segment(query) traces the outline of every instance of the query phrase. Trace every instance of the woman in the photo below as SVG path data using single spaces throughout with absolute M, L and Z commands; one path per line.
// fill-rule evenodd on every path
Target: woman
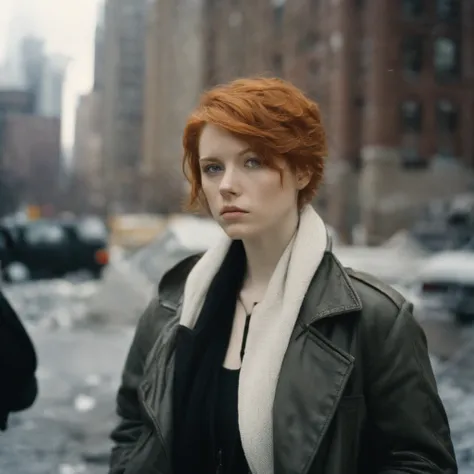
M 159 284 L 159 293 L 141 318 L 127 359 L 118 396 L 119 425 L 114 431 L 110 473 L 143 474 L 228 474 L 342 474 L 457 473 L 448 423 L 430 365 L 424 334 L 412 316 L 412 307 L 397 292 L 373 278 L 342 267 L 333 254 L 324 223 L 309 204 L 321 182 L 327 148 L 318 107 L 293 86 L 281 80 L 257 78 L 238 80 L 206 92 L 184 130 L 184 165 L 191 184 L 191 203 L 203 206 L 226 233 L 221 243 L 201 256 L 188 258 L 169 271 Z

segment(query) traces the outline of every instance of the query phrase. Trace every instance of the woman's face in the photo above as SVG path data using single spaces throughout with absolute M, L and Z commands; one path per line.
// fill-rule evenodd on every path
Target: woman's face
M 283 169 L 283 183 L 278 171 L 264 165 L 262 161 L 245 143 L 221 128 L 207 123 L 202 131 L 199 146 L 200 165 L 202 181 L 202 189 L 212 215 L 231 239 L 243 239 L 254 238 L 267 233 L 276 231 L 290 219 L 294 220 L 297 210 L 297 200 L 298 190 L 303 188 L 307 183 L 297 180 L 295 175 L 283 161 L 277 164 Z

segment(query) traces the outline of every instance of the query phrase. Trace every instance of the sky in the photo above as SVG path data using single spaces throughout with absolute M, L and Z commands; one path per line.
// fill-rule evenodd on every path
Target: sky
M 93 80 L 94 38 L 96 21 L 99 4 L 101 0 L 83 0 L 71 1 L 59 0 L 0 0 L 0 58 L 3 59 L 8 33 L 13 21 L 22 29 L 28 30 L 43 37 L 45 41 L 47 52 L 63 54 L 69 58 L 63 101 L 63 112 L 62 137 L 63 145 L 67 148 L 72 146 L 74 135 L 74 121 L 77 98 L 80 94 L 87 93 L 91 88 Z

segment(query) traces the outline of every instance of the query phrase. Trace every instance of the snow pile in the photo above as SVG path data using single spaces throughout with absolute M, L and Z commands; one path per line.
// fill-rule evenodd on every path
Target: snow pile
M 166 230 L 157 238 L 128 257 L 124 254 L 115 253 L 115 257 L 106 270 L 99 290 L 91 300 L 89 313 L 90 317 L 98 321 L 116 324 L 135 324 L 149 302 L 156 293 L 159 281 L 167 270 L 184 258 L 190 255 L 204 252 L 222 236 L 222 231 L 213 221 L 192 216 L 176 216 L 170 219 Z

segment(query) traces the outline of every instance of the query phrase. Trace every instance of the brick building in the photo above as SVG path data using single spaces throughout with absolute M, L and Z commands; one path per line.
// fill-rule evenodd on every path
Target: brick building
M 154 153 L 145 154 L 148 170 L 162 167 L 167 157 L 178 160 L 182 122 L 200 89 L 235 77 L 262 73 L 279 75 L 297 84 L 320 104 L 329 136 L 330 151 L 326 180 L 317 202 L 326 219 L 349 240 L 352 226 L 361 220 L 374 243 L 407 224 L 420 205 L 435 197 L 446 196 L 466 189 L 471 183 L 474 154 L 474 0 L 290 0 L 222 0 L 178 1 L 155 1 L 158 15 L 156 38 L 151 38 L 147 58 L 157 50 L 162 61 L 155 61 L 152 77 L 167 78 L 157 88 L 154 101 L 146 102 L 155 112 L 149 112 L 149 130 L 156 130 Z M 192 4 L 195 14 L 192 25 L 184 13 L 184 4 Z M 179 68 L 167 67 L 173 59 L 179 59 Z M 178 101 L 180 113 L 169 120 Z M 165 147 L 172 147 L 173 154 L 160 153 Z M 187 84 L 191 84 L 185 101 L 182 96 Z M 145 146 L 153 134 L 149 132 L 145 139 Z M 157 28 L 160 22 L 167 27 Z

